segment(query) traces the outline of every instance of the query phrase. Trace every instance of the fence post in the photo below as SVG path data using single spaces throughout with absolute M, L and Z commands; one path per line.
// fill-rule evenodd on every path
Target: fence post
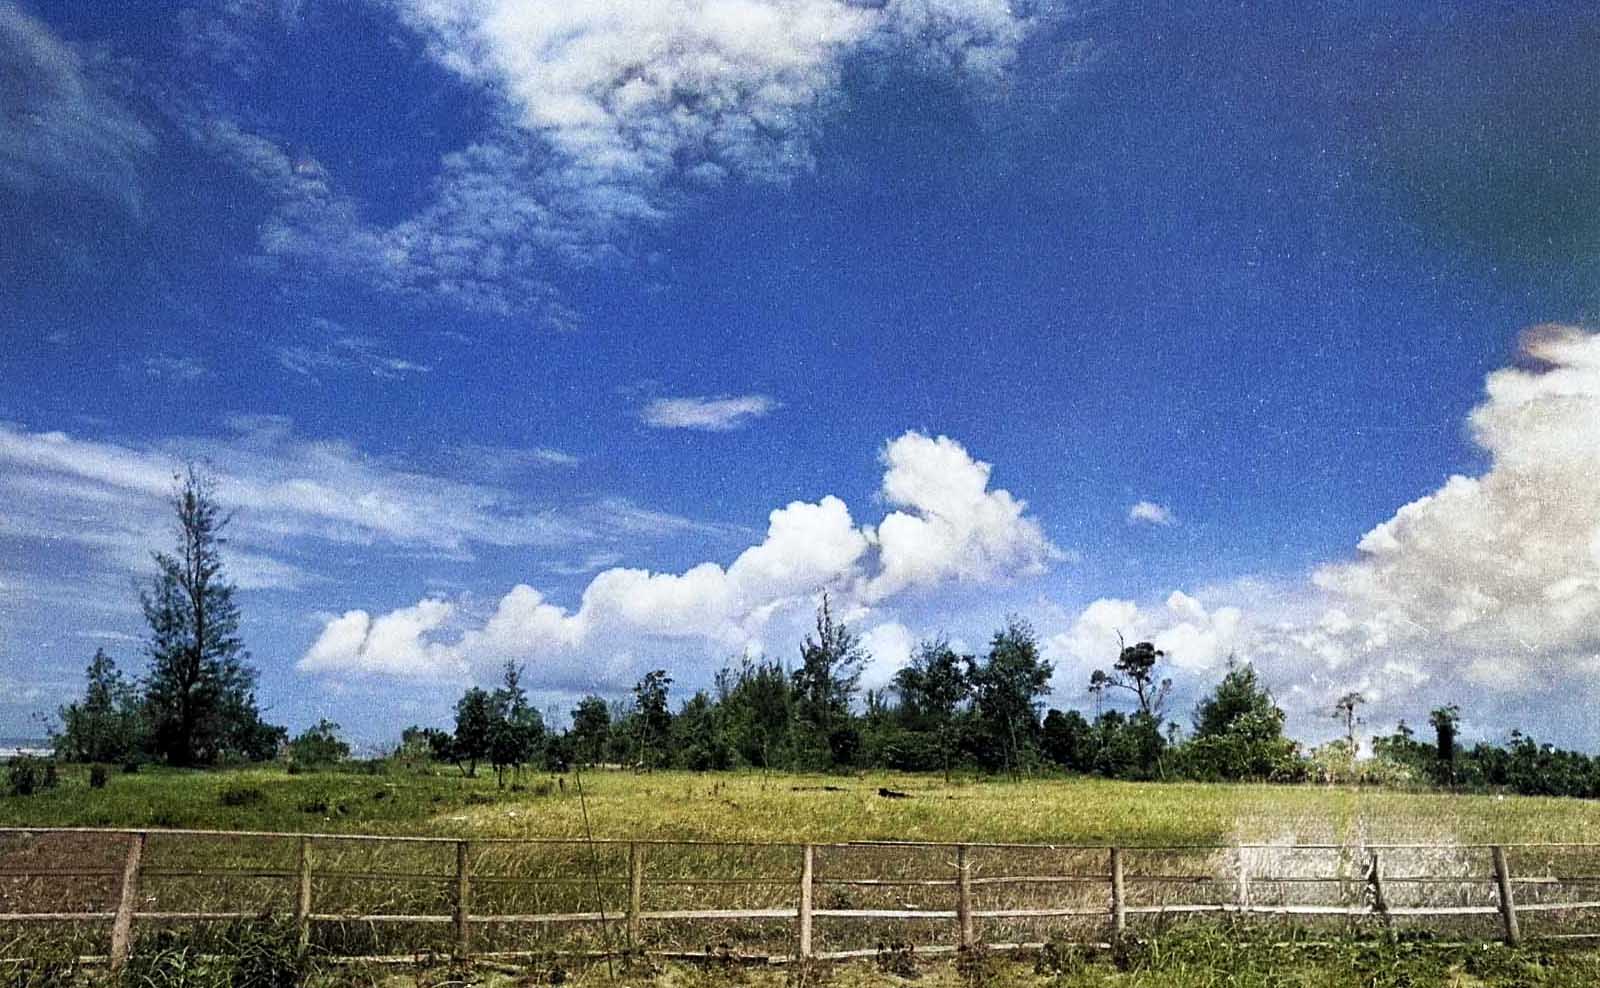
M 1124 878 L 1122 852 L 1119 847 L 1112 847 L 1110 851 L 1111 895 L 1113 930 L 1115 937 L 1119 938 L 1126 932 L 1126 920 Z
M 814 864 L 815 850 L 814 845 L 807 843 L 803 848 L 798 920 L 799 932 L 799 955 L 804 961 L 813 958 L 813 912 Z
M 311 837 L 302 836 L 298 844 L 297 867 L 298 886 L 295 917 L 297 929 L 297 950 L 302 955 L 309 949 L 310 937 L 310 919 L 312 904 Z
M 1250 882 L 1249 867 L 1244 847 L 1236 848 L 1237 862 L 1237 900 L 1239 906 L 1247 908 L 1250 904 Z
M 1492 856 L 1498 893 L 1499 907 L 1503 919 L 1505 938 L 1508 944 L 1514 946 L 1520 942 L 1520 931 L 1512 892 L 1511 879 L 1503 845 L 1494 845 L 1492 849 Z
M 1377 850 L 1370 850 L 1368 881 L 1371 895 L 1373 911 L 1383 918 L 1385 926 L 1392 931 L 1393 925 L 1393 917 L 1389 915 L 1389 907 L 1382 878 L 1381 859 Z
M 642 909 L 643 875 L 643 848 L 638 842 L 629 842 L 629 903 L 626 926 L 627 946 L 630 951 L 638 950 L 641 942 L 640 933 L 640 916 Z
M 459 839 L 456 843 L 456 882 L 454 922 L 456 937 L 456 955 L 459 960 L 470 959 L 471 945 L 469 919 L 470 899 L 470 874 L 469 841 Z
M 141 865 L 147 837 L 144 832 L 130 835 L 126 852 L 120 890 L 119 903 L 113 923 L 110 952 L 110 965 L 113 970 L 121 970 L 128 959 L 133 941 L 133 922 L 139 891 Z
M 972 912 L 971 893 L 971 866 L 966 845 L 957 845 L 957 914 L 959 929 L 959 944 L 964 947 L 972 946 L 976 941 Z

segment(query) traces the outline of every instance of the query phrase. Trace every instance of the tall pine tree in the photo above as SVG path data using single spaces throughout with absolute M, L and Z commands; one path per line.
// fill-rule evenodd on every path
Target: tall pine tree
M 144 695 L 155 755 L 178 767 L 212 764 L 225 758 L 258 759 L 271 756 L 285 732 L 262 723 L 255 699 L 256 673 L 238 635 L 240 615 L 233 584 L 225 577 L 221 555 L 223 535 L 231 516 L 223 514 L 215 498 L 214 483 L 193 465 L 179 477 L 171 502 L 176 518 L 177 551 L 154 553 L 157 575 L 140 596 L 149 632 L 145 648 L 149 663 Z

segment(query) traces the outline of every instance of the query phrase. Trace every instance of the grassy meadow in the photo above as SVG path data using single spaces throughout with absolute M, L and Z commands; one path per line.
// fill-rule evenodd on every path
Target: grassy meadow
M 862 840 L 1013 842 L 1157 845 L 1221 843 L 1509 843 L 1600 840 L 1600 801 L 1307 786 L 1133 783 L 1080 778 L 942 780 L 931 776 L 886 774 L 840 775 L 596 771 L 583 774 L 589 823 L 595 838 L 840 842 Z M 491 774 L 466 779 L 452 769 L 290 773 L 275 767 L 203 772 L 150 768 L 133 775 L 112 773 L 105 789 L 90 789 L 85 770 L 68 767 L 58 788 L 26 797 L 0 797 L 0 826 L 179 828 L 485 837 L 581 837 L 586 833 L 576 778 L 526 774 L 520 786 L 497 787 Z M 906 793 L 910 799 L 883 799 L 880 787 Z

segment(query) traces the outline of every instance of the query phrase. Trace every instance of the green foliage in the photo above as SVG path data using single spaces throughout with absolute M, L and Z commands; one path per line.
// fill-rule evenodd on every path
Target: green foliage
M 223 514 L 215 498 L 213 483 L 192 466 L 180 479 L 171 500 L 177 523 L 178 546 L 175 554 L 155 553 L 157 575 L 140 596 L 149 634 L 145 647 L 149 661 L 144 690 L 144 707 L 154 754 L 176 766 L 208 765 L 229 759 L 263 760 L 274 756 L 285 732 L 261 721 L 254 692 L 257 677 L 238 634 L 240 616 L 233 585 L 224 574 L 221 552 L 229 516 Z
M 815 635 L 806 637 L 801 648 L 801 664 L 792 674 L 795 719 L 794 756 L 796 765 L 814 768 L 851 764 L 860 746 L 859 734 L 851 723 L 851 702 L 856 693 L 861 673 L 868 656 L 859 639 L 844 623 L 834 619 L 829 598 L 825 593 L 816 614 Z
M 57 768 L 53 760 L 23 755 L 11 759 L 7 771 L 7 790 L 10 795 L 25 797 L 56 788 L 59 781 Z
M 478 762 L 487 758 L 491 754 L 496 716 L 494 699 L 488 691 L 478 687 L 468 689 L 458 701 L 455 708 L 455 731 L 447 753 L 449 758 L 461 767 L 467 777 L 475 777 Z
M 672 679 L 665 671 L 659 669 L 647 673 L 634 687 L 635 706 L 631 723 L 637 747 L 637 765 L 653 769 L 664 764 L 669 754 L 667 750 L 672 723 L 668 694 Z
M 584 764 L 592 765 L 601 761 L 604 755 L 611 724 L 609 708 L 605 700 L 597 696 L 590 695 L 582 698 L 572 712 L 572 728 L 570 734 L 575 757 Z
M 1015 769 L 1028 767 L 1037 761 L 1042 697 L 1049 692 L 1053 666 L 1040 656 L 1037 636 L 1030 623 L 1012 615 L 1005 626 L 994 634 L 986 660 L 980 663 L 969 659 L 966 677 L 972 689 L 973 729 L 969 742 L 980 765 L 990 769 Z
M 102 649 L 97 650 L 86 671 L 86 687 L 83 699 L 58 710 L 61 726 L 53 739 L 58 756 L 71 762 L 127 764 L 141 757 L 149 742 L 142 700 L 135 686 L 124 677 L 111 657 Z
M 288 743 L 288 754 L 292 763 L 307 768 L 325 767 L 347 760 L 350 755 L 350 746 L 339 735 L 340 725 L 324 718 Z
M 1195 735 L 1180 751 L 1180 766 L 1186 776 L 1203 780 L 1290 781 L 1301 774 L 1298 746 L 1283 734 L 1285 715 L 1259 680 L 1253 665 L 1230 660 L 1227 673 L 1214 691 L 1197 706 L 1194 717 Z

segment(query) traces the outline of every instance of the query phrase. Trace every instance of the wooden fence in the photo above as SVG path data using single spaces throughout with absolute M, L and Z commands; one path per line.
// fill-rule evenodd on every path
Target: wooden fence
M 914 951 L 934 954 L 980 943 L 1003 949 L 1053 942 L 1108 943 L 1134 926 L 1208 915 L 1264 917 L 1296 927 L 1420 924 L 1432 931 L 1467 922 L 1466 936 L 1520 942 L 1525 920 L 1551 920 L 1536 936 L 1570 939 L 1600 936 L 1582 922 L 1600 908 L 1594 893 L 1573 895 L 1600 885 L 1600 844 L 1449 845 L 1248 845 L 1163 847 L 875 842 L 791 844 L 545 839 L 481 839 L 203 831 L 0 828 L 0 926 L 108 924 L 107 952 L 94 958 L 119 967 L 136 948 L 136 934 L 155 926 L 266 919 L 294 923 L 302 949 L 311 949 L 325 926 L 436 931 L 383 953 L 319 950 L 341 960 L 412 961 L 423 955 L 463 959 L 568 953 L 755 956 L 776 962 L 871 955 L 881 948 L 819 945 L 820 923 L 879 944 L 913 927 L 926 931 Z M 541 950 L 497 950 L 478 941 L 489 932 L 520 928 L 561 931 Z M 729 937 L 744 942 L 742 923 L 759 927 L 782 948 L 749 955 L 728 947 L 687 950 L 672 946 Z M 208 892 L 176 897 L 159 886 L 182 881 L 210 883 Z M 1024 927 L 1047 935 L 1037 941 L 989 936 Z M 699 932 L 652 938 L 646 929 L 685 925 Z M 534 906 L 554 898 L 554 909 L 513 910 L 531 895 Z M 419 898 L 404 890 L 419 883 L 441 890 Z M 255 892 L 243 902 L 229 883 L 249 883 Z M 151 846 L 158 841 L 165 857 L 152 862 Z M 941 899 L 932 907 L 908 898 Z

